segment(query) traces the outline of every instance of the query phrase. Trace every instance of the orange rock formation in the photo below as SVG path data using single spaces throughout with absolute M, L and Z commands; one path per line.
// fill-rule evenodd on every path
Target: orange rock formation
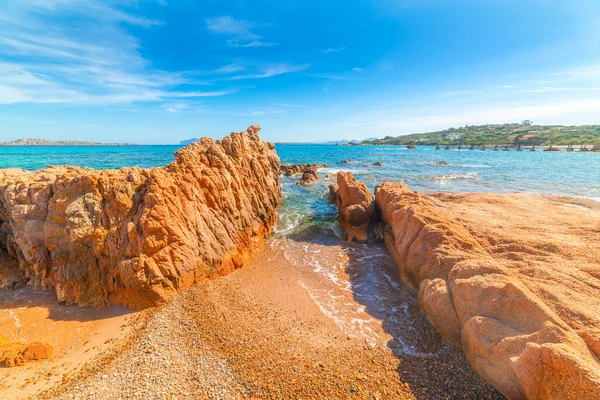
M 338 172 L 337 179 L 337 187 L 330 185 L 330 199 L 336 198 L 336 202 L 339 210 L 341 224 L 345 229 L 348 234 L 348 240 L 366 241 L 369 237 L 370 231 L 373 223 L 376 223 L 376 214 L 373 196 L 362 182 L 357 181 L 351 173 Z
M 281 196 L 279 180 L 280 166 L 278 157 L 271 143 L 261 141 L 258 135 L 259 126 L 252 126 L 245 132 L 234 133 L 215 143 L 209 137 L 176 151 L 174 161 L 165 167 L 149 169 L 129 168 L 102 171 L 75 167 L 53 167 L 35 172 L 16 170 L 0 170 L 0 287 L 13 287 L 25 284 L 56 290 L 59 302 L 96 307 L 111 304 L 123 304 L 137 309 L 165 302 L 177 292 L 201 280 L 227 273 L 245 264 L 251 252 L 263 244 L 263 240 L 275 222 L 275 210 Z
M 473 368 L 510 399 L 600 399 L 600 257 L 596 246 L 600 241 L 600 204 L 591 201 L 551 198 L 528 194 L 440 194 L 436 199 L 412 191 L 402 184 L 385 183 L 376 188 L 376 201 L 385 224 L 385 243 L 397 262 L 402 280 L 417 292 L 421 308 L 442 335 L 464 351 Z

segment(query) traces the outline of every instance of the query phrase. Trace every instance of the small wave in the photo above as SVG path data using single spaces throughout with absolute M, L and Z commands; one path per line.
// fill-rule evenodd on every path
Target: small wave
M 457 167 L 470 168 L 491 168 L 491 166 L 479 164 L 469 164 L 449 163 L 444 163 L 444 161 L 438 162 L 434 161 L 430 161 L 426 164 L 437 166 Z M 413 164 L 417 164 L 416 162 Z
M 429 180 L 441 182 L 445 182 L 455 180 L 476 180 L 477 178 L 477 174 L 473 172 L 469 172 L 471 173 L 454 174 L 448 175 L 434 176 L 430 176 L 426 178 Z
M 455 165 L 461 167 L 476 168 L 492 168 L 492 166 L 480 164 L 457 164 Z
M 336 174 L 339 172 L 349 172 L 355 174 L 365 173 L 365 170 L 358 169 L 344 168 L 321 168 L 317 171 L 326 174 L 330 173 L 332 174 Z

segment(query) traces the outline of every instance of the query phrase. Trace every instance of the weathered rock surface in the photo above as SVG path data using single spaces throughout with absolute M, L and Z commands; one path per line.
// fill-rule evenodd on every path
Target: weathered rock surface
M 281 172 L 286 176 L 293 176 L 302 173 L 310 171 L 316 173 L 319 168 L 326 168 L 329 166 L 326 164 L 286 164 L 281 166 Z
M 592 201 L 544 197 L 528 194 L 441 194 L 436 199 L 412 191 L 402 184 L 385 183 L 376 188 L 376 201 L 386 225 L 385 243 L 397 262 L 402 280 L 417 292 L 421 308 L 442 335 L 464 351 L 473 368 L 510 399 L 600 399 L 600 255 L 596 249 L 600 239 L 600 205 Z
M 373 224 L 377 223 L 377 216 L 375 208 L 375 204 L 373 196 L 362 182 L 357 181 L 351 173 L 342 172 L 338 172 L 337 179 L 337 189 L 330 186 L 330 196 L 335 192 L 337 206 L 339 210 L 340 222 L 348 234 L 348 240 L 367 241 Z
M 0 170 L 0 287 L 12 287 L 24 284 L 55 290 L 60 302 L 85 306 L 101 306 L 120 303 L 137 309 L 165 302 L 177 292 L 201 280 L 227 273 L 245 264 L 251 252 L 260 247 L 275 221 L 275 210 L 281 196 L 279 180 L 280 166 L 273 144 L 261 141 L 258 135 L 259 126 L 251 126 L 246 132 L 234 133 L 215 143 L 208 137 L 175 152 L 175 161 L 165 167 L 149 169 L 129 168 L 102 171 L 75 167 L 53 167 L 35 172 L 16 170 Z

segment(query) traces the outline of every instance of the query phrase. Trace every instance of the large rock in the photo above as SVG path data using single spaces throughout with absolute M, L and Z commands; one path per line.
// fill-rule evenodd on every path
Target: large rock
M 421 308 L 442 335 L 464 351 L 473 368 L 510 399 L 600 399 L 600 256 L 596 248 L 600 240 L 600 207 L 599 203 L 568 199 L 548 198 L 526 194 L 495 195 L 489 194 L 439 195 L 437 199 L 412 191 L 402 184 L 387 183 L 376 187 L 376 200 L 386 226 L 385 243 L 397 262 L 402 280 L 417 292 Z
M 175 161 L 165 167 L 149 169 L 129 168 L 102 171 L 75 167 L 54 167 L 35 172 L 16 170 L 0 170 L 0 286 L 11 287 L 22 284 L 56 290 L 59 302 L 89 306 L 119 304 L 140 308 L 162 303 L 179 291 L 201 280 L 227 273 L 245 264 L 251 252 L 260 247 L 275 221 L 275 210 L 280 200 L 279 160 L 272 144 L 261 141 L 257 134 L 260 127 L 254 125 L 246 132 L 234 133 L 215 143 L 207 137 L 175 152 Z
M 330 196 L 336 196 L 336 201 L 339 211 L 341 225 L 344 227 L 348 235 L 348 240 L 368 241 L 373 225 L 377 223 L 377 217 L 374 200 L 373 196 L 362 182 L 357 181 L 351 173 L 342 172 L 338 172 L 337 179 L 337 188 L 330 186 Z

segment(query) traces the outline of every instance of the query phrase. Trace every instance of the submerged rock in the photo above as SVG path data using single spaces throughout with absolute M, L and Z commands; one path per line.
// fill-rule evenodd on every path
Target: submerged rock
M 420 307 L 442 336 L 463 350 L 473 368 L 509 399 L 600 399 L 600 298 L 599 293 L 600 259 L 592 249 L 600 239 L 596 226 L 600 226 L 600 207 L 581 211 L 534 195 L 518 194 L 506 195 L 484 194 L 441 194 L 436 203 L 433 198 L 412 191 L 402 184 L 385 183 L 376 188 L 376 199 L 385 227 L 385 243 L 398 265 L 402 280 L 417 293 Z M 546 215 L 531 215 L 531 209 Z
M 253 251 L 263 245 L 263 240 L 275 223 L 275 211 L 281 197 L 279 177 L 280 169 L 279 159 L 272 145 L 261 140 L 257 134 L 260 126 L 252 126 L 245 132 L 234 133 L 216 142 L 207 137 L 175 152 L 175 161 L 164 167 L 148 169 L 130 168 L 103 171 L 76 167 L 53 167 L 35 172 L 11 169 L 0 171 L 0 286 L 7 287 L 24 284 L 57 291 L 58 302 L 96 307 L 112 304 L 120 304 L 139 309 L 165 302 L 178 292 L 201 280 L 228 273 L 244 265 Z
M 376 162 L 372 165 L 375 166 L 381 166 L 384 165 L 380 162 Z

